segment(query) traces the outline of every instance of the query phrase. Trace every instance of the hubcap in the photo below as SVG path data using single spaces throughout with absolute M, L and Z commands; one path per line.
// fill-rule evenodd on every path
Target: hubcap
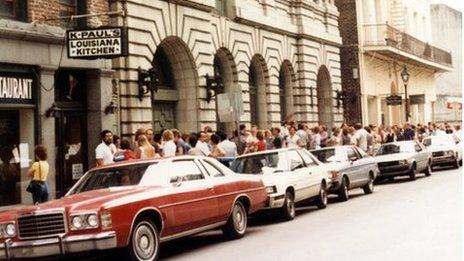
M 152 259 L 156 252 L 158 245 L 158 243 L 153 230 L 149 225 L 143 224 L 136 229 L 134 236 L 134 251 L 138 257 L 142 260 L 148 260 Z
M 234 216 L 233 214 L 235 227 L 238 230 L 236 231 L 242 232 L 245 230 L 246 226 L 246 220 L 244 212 L 242 208 L 238 205 L 237 204 L 234 208 Z
M 322 187 L 321 190 L 321 196 L 320 194 L 323 204 L 326 205 L 327 203 L 327 197 L 325 189 L 325 187 Z
M 344 190 L 345 195 L 348 195 L 348 189 L 346 184 L 345 183 Z
M 287 198 L 287 207 L 288 213 L 291 215 L 289 216 L 294 216 L 295 212 L 295 208 L 293 200 L 290 195 L 290 197 Z
M 370 178 L 369 187 L 372 192 L 373 189 L 373 182 L 372 178 Z

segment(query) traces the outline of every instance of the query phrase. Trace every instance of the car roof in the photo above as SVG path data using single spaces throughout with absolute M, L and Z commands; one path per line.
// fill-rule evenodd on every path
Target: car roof
M 333 149 L 348 148 L 356 147 L 353 145 L 342 145 L 340 146 L 335 146 L 325 147 L 318 149 L 314 149 L 310 151 L 319 151 Z
M 159 163 L 159 162 L 176 160 L 189 159 L 201 159 L 205 158 L 212 159 L 211 157 L 199 156 L 185 155 L 180 156 L 168 157 L 163 158 L 149 159 L 132 159 L 130 160 L 117 162 L 109 164 L 102 166 L 91 168 L 89 171 L 119 167 L 138 165 L 149 164 Z
M 260 155 L 269 154 L 279 152 L 283 152 L 292 150 L 303 149 L 301 148 L 294 147 L 292 148 L 285 148 L 275 149 L 267 150 L 256 152 L 245 154 L 238 156 L 237 159 L 251 156 Z

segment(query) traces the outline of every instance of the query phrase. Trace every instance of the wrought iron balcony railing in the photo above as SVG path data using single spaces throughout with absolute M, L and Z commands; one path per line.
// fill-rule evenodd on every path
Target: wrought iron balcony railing
M 387 24 L 377 24 L 373 25 L 364 25 L 364 46 L 390 46 L 421 58 L 447 66 L 452 67 L 452 60 L 451 53 L 435 47 L 416 38 L 391 26 Z

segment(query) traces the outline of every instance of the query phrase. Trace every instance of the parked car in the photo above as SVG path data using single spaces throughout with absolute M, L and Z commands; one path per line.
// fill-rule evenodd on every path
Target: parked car
M 459 166 L 462 166 L 462 145 L 459 138 L 451 134 L 442 135 L 432 136 L 425 138 L 422 142 L 425 147 L 432 153 L 432 168 L 435 166 L 451 165 L 455 168 L 459 168 Z
M 85 174 L 72 188 L 65 197 L 35 206 L 31 206 L 0 213 L 0 259 L 48 256 L 102 249 L 123 248 L 127 260 L 156 260 L 159 253 L 160 243 L 216 228 L 222 228 L 224 234 L 231 238 L 243 237 L 247 228 L 247 214 L 260 210 L 267 204 L 267 195 L 263 183 L 257 178 L 236 174 L 212 158 L 189 156 L 184 156 L 157 160 L 118 163 L 94 169 Z
M 386 179 L 393 180 L 395 176 L 409 176 L 410 180 L 415 180 L 417 173 L 423 172 L 426 176 L 430 176 L 432 172 L 431 165 L 432 165 L 431 154 L 422 144 L 416 141 L 401 141 L 397 142 L 382 144 L 374 157 L 377 162 L 380 173 L 376 180 L 381 180 Z
M 328 192 L 332 194 L 337 194 L 340 199 L 344 201 L 348 200 L 349 196 L 348 191 L 355 188 L 362 188 L 366 194 L 371 194 L 374 189 L 374 181 L 377 176 L 379 171 L 377 166 L 377 162 L 363 151 L 355 146 L 337 146 L 335 147 L 328 147 L 310 151 L 319 161 L 326 164 L 326 168 L 331 172 L 332 184 L 328 189 Z
M 305 149 L 290 148 L 288 149 L 282 149 L 270 150 L 242 155 L 236 158 L 231 165 L 231 169 L 237 173 L 260 176 L 265 184 L 269 199 L 269 209 L 280 209 L 282 216 L 289 221 L 295 218 L 295 204 L 301 202 L 311 199 L 315 200 L 317 207 L 321 209 L 327 207 L 327 189 L 330 185 L 329 172 L 324 168 L 326 167 Z

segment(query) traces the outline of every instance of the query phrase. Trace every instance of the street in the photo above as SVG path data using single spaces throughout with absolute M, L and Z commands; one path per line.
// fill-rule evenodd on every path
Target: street
M 331 204 L 324 210 L 318 210 L 314 207 L 299 208 L 295 221 L 283 222 L 272 216 L 251 220 L 246 236 L 242 240 L 226 241 L 219 230 L 164 244 L 161 249 L 161 259 L 170 260 L 308 260 L 460 260 L 462 252 L 461 223 L 462 192 L 461 183 L 461 170 L 437 170 L 427 179 L 421 174 L 415 182 L 410 182 L 406 179 L 398 178 L 393 182 L 385 182 L 376 186 L 373 195 L 364 195 L 361 189 L 351 190 L 349 202 L 339 202 L 334 198 L 330 200 Z

